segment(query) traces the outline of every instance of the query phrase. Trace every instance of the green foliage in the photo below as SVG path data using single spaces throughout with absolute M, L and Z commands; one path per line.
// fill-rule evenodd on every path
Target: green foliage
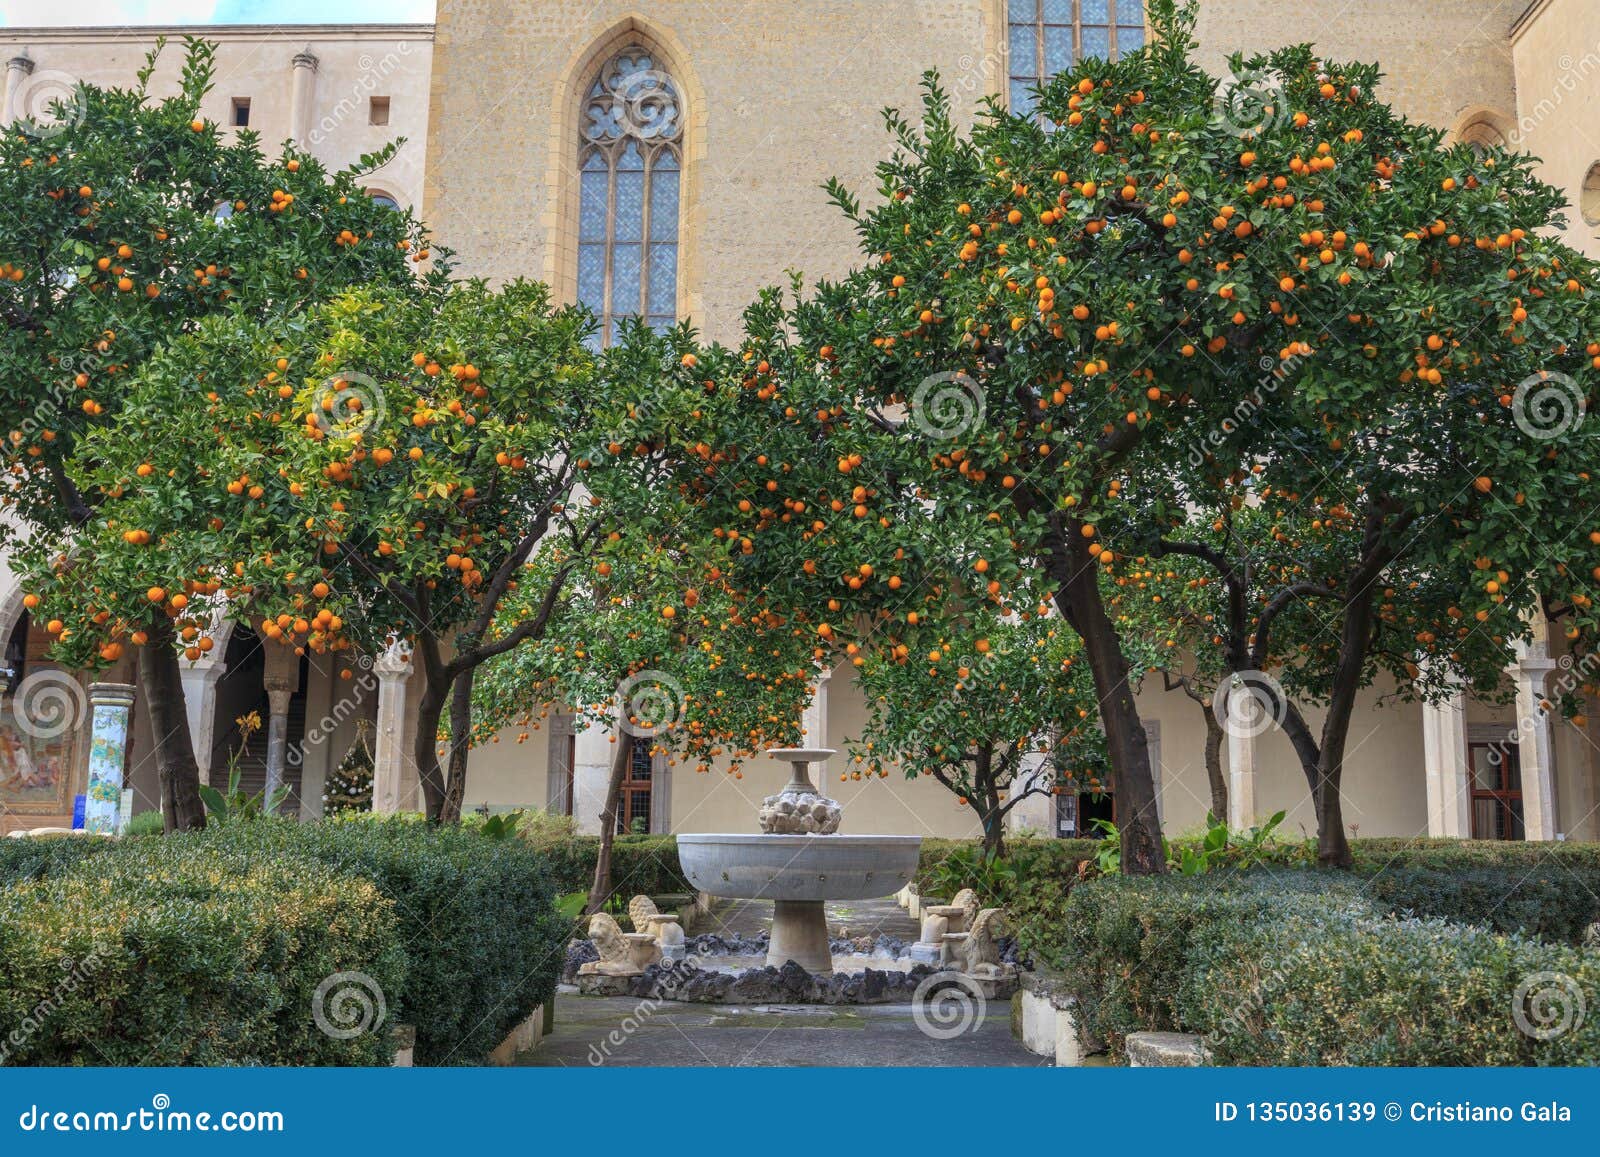
M 406 961 L 394 904 L 369 881 L 285 848 L 249 852 L 187 839 L 124 841 L 110 853 L 47 877 L 0 890 L 0 1023 L 10 1027 L 5 1058 L 9 1063 L 142 1065 L 389 1064 L 393 1055 L 393 1016 L 346 1041 L 319 1029 L 312 1012 L 320 984 L 337 972 L 361 972 L 391 998 L 405 989 Z
M 14 883 L 58 874 L 82 860 L 98 856 L 115 848 L 116 841 L 95 835 L 55 835 L 0 839 L 0 888 Z M 156 830 L 160 831 L 159 813 L 145 813 L 158 815 Z
M 612 848 L 612 895 L 625 901 L 637 894 L 658 896 L 693 894 L 696 890 L 683 873 L 678 857 L 675 837 L 668 835 L 629 835 L 617 836 Z M 553 883 L 561 893 L 587 892 L 593 877 L 600 842 L 598 836 L 570 836 L 548 841 L 531 839 L 549 865 Z M 529 833 L 523 831 L 523 839 L 530 839 Z
M 1075 997 L 1083 1029 L 1118 1052 L 1127 1033 L 1138 1031 L 1186 1031 L 1176 1005 L 1189 968 L 1189 941 L 1198 929 L 1214 925 L 1246 927 L 1299 912 L 1337 911 L 1349 907 L 1370 911 L 1359 893 L 1341 880 L 1317 873 L 1275 873 L 1195 879 L 1172 877 L 1162 880 L 1118 876 L 1087 882 L 1072 889 L 1064 905 L 1055 902 L 1040 917 L 1027 910 L 1014 915 L 1020 949 L 1036 961 L 1060 971 Z
M 434 827 L 408 820 L 358 818 L 332 823 L 269 822 L 221 827 L 197 838 L 213 846 L 254 856 L 284 850 L 321 860 L 371 880 L 381 894 L 393 900 L 402 939 L 412 960 L 397 1001 L 405 1021 L 415 1027 L 418 1064 L 468 1064 L 480 1062 L 512 1028 L 553 995 L 571 925 L 556 913 L 550 871 L 543 857 L 514 840 L 490 840 L 462 827 Z
M 428 248 L 426 234 L 411 215 L 374 204 L 365 194 L 362 166 L 331 173 L 312 155 L 290 148 L 274 159 L 263 154 L 258 135 L 195 120 L 214 76 L 214 44 L 189 40 L 179 92 L 156 101 L 145 91 L 79 87 L 54 125 L 12 125 L 0 140 L 0 272 L 0 414 L 6 414 L 0 457 L 15 485 L 4 501 L 28 526 L 57 527 L 84 517 L 83 501 L 66 468 L 82 435 L 115 421 L 127 404 L 126 385 L 139 365 L 169 339 L 218 314 L 287 319 L 307 302 L 356 285 L 409 284 Z M 135 416 L 145 444 L 175 437 L 167 411 L 142 410 Z M 425 278 L 441 284 L 448 267 L 435 260 Z
M 393 980 L 382 985 L 392 1020 L 415 1025 L 418 1063 L 467 1064 L 479 1062 L 517 1024 L 553 995 L 572 924 L 556 910 L 548 857 L 515 839 L 491 840 L 463 827 L 435 828 L 411 818 L 348 818 L 303 824 L 266 817 L 255 823 L 215 825 L 202 833 L 173 835 L 158 841 L 80 839 L 0 841 L 0 882 L 98 876 L 139 858 L 151 844 L 206 878 L 235 872 L 267 880 L 276 865 L 310 862 L 371 889 L 371 904 L 392 917 L 407 964 L 403 978 L 374 956 L 375 972 L 350 958 L 345 967 Z M 219 1025 L 231 1024 L 225 997 L 209 1011 Z M 185 966 L 198 971 L 206 945 L 183 950 L 195 959 Z M 224 994 L 234 991 L 216 977 L 226 978 L 226 958 L 212 981 Z M 182 922 L 167 937 L 176 955 Z M 241 915 L 242 929 L 256 927 Z
M 139 837 L 161 835 L 164 831 L 164 818 L 161 812 L 153 809 L 136 813 L 129 819 L 124 833 L 130 837 Z
M 1600 1062 L 1600 1024 L 1581 1012 L 1583 999 L 1600 985 L 1600 952 L 1547 944 L 1442 920 L 1382 919 L 1312 906 L 1288 910 L 1254 925 L 1214 920 L 1197 929 L 1189 940 L 1186 971 L 1177 1000 L 1179 1022 L 1205 1034 L 1217 1063 L 1236 1065 L 1384 1065 L 1407 1066 L 1592 1065 Z
M 501 813 L 488 816 L 476 829 L 482 837 L 492 840 L 505 840 L 514 838 L 523 816 L 523 812 L 516 811 L 508 813 Z
M 1550 859 L 1526 870 L 1507 871 L 1501 867 L 1463 867 L 1448 870 L 1422 867 L 1393 867 L 1368 878 L 1367 889 L 1375 901 L 1395 913 L 1447 919 L 1454 922 L 1478 924 L 1501 934 L 1515 933 L 1548 941 L 1581 944 L 1600 915 L 1600 868 L 1565 863 Z
M 239 766 L 239 753 L 229 760 L 227 788 L 225 793 L 208 784 L 201 785 L 198 790 L 212 820 L 223 823 L 247 821 L 276 814 L 280 806 L 290 793 L 289 785 L 281 785 L 269 794 L 265 792 L 251 794 L 241 789 L 241 770 Z

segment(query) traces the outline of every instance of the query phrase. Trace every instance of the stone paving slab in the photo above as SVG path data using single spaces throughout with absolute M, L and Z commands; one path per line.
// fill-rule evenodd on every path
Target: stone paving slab
M 910 1005 L 831 1007 L 809 1006 L 707 1006 L 561 994 L 556 1000 L 555 1031 L 516 1062 L 528 1066 L 790 1066 L 817 1067 L 952 1066 L 1015 1067 L 1048 1065 L 1050 1061 L 1026 1051 L 1011 1035 L 1009 1004 L 990 1005 L 980 1025 L 949 1041 L 930 1038 L 917 1027 Z

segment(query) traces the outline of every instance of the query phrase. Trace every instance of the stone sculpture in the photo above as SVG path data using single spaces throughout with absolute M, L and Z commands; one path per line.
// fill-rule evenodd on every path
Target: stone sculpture
M 605 913 L 597 913 L 591 916 L 588 930 L 589 936 L 600 956 L 598 960 L 588 962 L 579 967 L 579 976 L 632 976 L 642 973 L 644 968 L 660 960 L 661 952 L 654 936 L 644 933 L 623 934 L 612 916 Z
M 1003 911 L 997 908 L 982 909 L 978 914 L 960 946 L 961 971 L 969 976 L 992 977 L 1002 974 L 1009 967 L 1001 962 L 997 937 L 1005 934 L 1007 927 Z
M 651 898 L 641 894 L 633 897 L 629 904 L 629 915 L 636 932 L 647 934 L 658 944 L 663 958 L 670 961 L 682 960 L 686 953 L 684 931 L 677 913 L 661 913 Z

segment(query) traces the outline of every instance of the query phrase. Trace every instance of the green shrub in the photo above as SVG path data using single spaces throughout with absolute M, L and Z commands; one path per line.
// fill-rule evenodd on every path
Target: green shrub
M 161 812 L 153 809 L 134 814 L 128 821 L 125 831 L 125 835 L 135 837 L 160 835 L 164 833 L 164 818 Z
M 116 841 L 97 836 L 64 834 L 0 839 L 0 887 L 13 883 L 38 879 L 55 874 L 87 858 L 113 849 L 118 846 Z
M 137 1065 L 388 1064 L 393 1058 L 392 1015 L 343 1040 L 318 1028 L 315 1007 L 335 1029 L 361 1027 L 356 1004 L 341 1003 L 357 991 L 337 986 L 318 999 L 319 986 L 336 973 L 360 972 L 385 995 L 403 991 L 406 964 L 393 905 L 371 883 L 309 858 L 290 854 L 229 853 L 188 840 L 140 840 L 51 875 L 0 890 L 0 1051 L 8 1063 Z
M 683 873 L 678 857 L 675 837 L 671 835 L 625 835 L 614 839 L 612 855 L 612 892 L 626 900 L 637 894 L 656 896 L 692 893 L 696 890 Z M 548 832 L 543 839 L 536 834 L 528 840 L 547 860 L 558 892 L 587 892 L 591 885 L 600 842 L 598 836 L 578 836 L 566 838 L 548 838 Z
M 1212 922 L 1197 930 L 1189 943 L 1189 968 L 1179 999 L 1180 1023 L 1206 1036 L 1216 1063 L 1234 1065 L 1387 1065 L 1408 1066 L 1593 1065 L 1600 1062 L 1600 1019 L 1583 1016 L 1582 1001 L 1600 990 L 1600 953 L 1494 934 L 1484 928 L 1441 921 L 1292 913 L 1255 925 Z M 1545 1041 L 1523 1028 L 1553 1033 Z
M 371 880 L 381 894 L 393 901 L 410 965 L 398 1002 L 404 1022 L 415 1026 L 418 1064 L 477 1064 L 538 1006 L 553 997 L 572 925 L 557 912 L 550 874 L 542 856 L 516 840 L 491 840 L 467 828 L 434 828 L 405 819 L 381 819 L 362 814 L 359 818 L 315 823 L 268 820 L 212 827 L 194 837 L 180 837 L 227 851 L 253 855 L 282 850 L 310 857 Z
M 1416 838 L 1373 838 L 1351 841 L 1356 872 L 1365 874 L 1405 867 L 1416 867 L 1450 870 L 1473 868 L 1529 869 L 1550 864 L 1566 864 L 1600 871 L 1600 842 L 1544 842 Z
M 923 839 L 915 882 L 921 894 L 947 900 L 964 886 L 976 890 L 985 905 L 1012 906 L 1019 886 L 1036 881 L 1064 881 L 1063 891 L 1080 878 L 1079 864 L 1092 862 L 1104 844 L 1099 840 L 1019 837 L 1006 840 L 1006 855 L 998 868 L 983 865 L 978 841 L 930 838 Z
M 1311 918 L 1324 913 L 1368 912 L 1367 904 L 1348 880 L 1315 871 L 1188 878 L 1108 877 L 1083 883 L 1071 890 L 1064 904 L 1054 903 L 1045 910 L 1060 916 L 1036 919 L 1031 909 L 1014 915 L 1020 950 L 1061 973 L 1065 986 L 1077 1002 L 1080 1028 L 1119 1054 L 1126 1034 L 1137 1031 L 1190 1031 L 1178 1013 L 1178 998 L 1187 977 L 1190 939 L 1210 925 L 1247 927 L 1301 913 Z
M 1529 868 L 1475 867 L 1448 869 L 1421 867 L 1393 868 L 1370 877 L 1365 884 L 1370 895 L 1390 912 L 1479 924 L 1499 933 L 1512 933 L 1580 945 L 1590 925 L 1600 920 L 1600 870 L 1552 856 Z

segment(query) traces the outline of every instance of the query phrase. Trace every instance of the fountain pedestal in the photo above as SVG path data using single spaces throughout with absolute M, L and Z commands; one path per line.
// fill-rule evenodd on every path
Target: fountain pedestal
M 812 974 L 821 974 L 833 971 L 829 937 L 823 902 L 811 900 L 776 900 L 767 961 L 770 966 L 779 967 L 791 959 Z

